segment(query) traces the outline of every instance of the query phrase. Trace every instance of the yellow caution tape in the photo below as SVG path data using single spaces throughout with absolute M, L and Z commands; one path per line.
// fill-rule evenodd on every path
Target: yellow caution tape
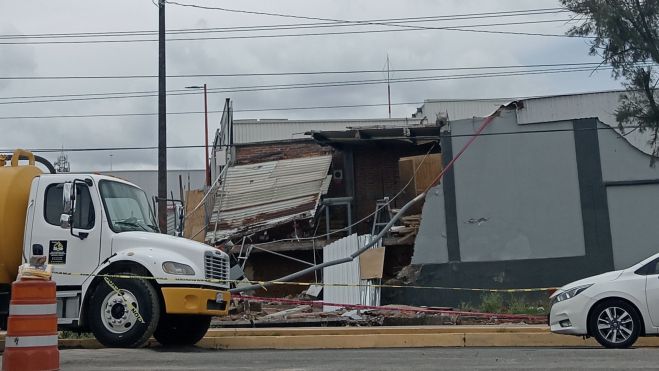
M 432 286 L 404 285 L 378 284 L 345 284 L 337 283 L 331 284 L 327 283 L 307 282 L 290 282 L 268 281 L 230 280 L 189 278 L 159 277 L 130 275 L 124 274 L 94 274 L 82 273 L 60 272 L 53 272 L 53 274 L 72 276 L 81 276 L 128 279 L 140 279 L 177 282 L 182 281 L 188 282 L 211 283 L 248 283 L 254 285 L 263 285 L 268 284 L 298 286 L 306 286 L 317 285 L 329 287 L 362 287 L 385 288 L 400 288 L 423 289 L 435 290 L 458 291 L 489 292 L 511 293 L 520 292 L 531 292 L 556 291 L 557 287 L 537 288 L 509 288 L 499 289 L 477 288 L 452 287 Z

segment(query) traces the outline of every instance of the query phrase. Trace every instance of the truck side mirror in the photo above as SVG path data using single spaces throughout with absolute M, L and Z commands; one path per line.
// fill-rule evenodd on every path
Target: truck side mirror
M 184 223 L 185 217 L 184 213 L 185 214 L 183 206 L 180 202 L 175 205 L 175 235 L 180 237 L 183 236 Z
M 72 217 L 75 206 L 75 189 L 74 184 L 70 182 L 67 182 L 63 184 L 62 196 L 63 194 L 63 212 L 60 218 L 60 226 L 65 229 L 68 229 L 72 227 Z

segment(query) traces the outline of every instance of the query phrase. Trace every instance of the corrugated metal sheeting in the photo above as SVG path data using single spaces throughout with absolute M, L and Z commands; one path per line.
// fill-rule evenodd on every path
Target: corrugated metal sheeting
M 467 119 L 475 117 L 483 117 L 489 115 L 501 106 L 515 99 L 484 99 L 480 100 L 426 100 L 420 112 L 415 115 L 420 118 L 425 116 L 430 123 L 435 122 L 438 114 L 444 117 L 448 117 L 450 121 L 456 120 Z
M 242 144 L 283 140 L 310 139 L 303 133 L 315 130 L 321 130 L 340 131 L 349 128 L 356 128 L 378 126 L 395 126 L 399 127 L 403 126 L 418 125 L 421 119 L 409 118 L 404 118 L 400 119 L 378 119 L 356 120 L 234 120 L 234 140 L 236 144 Z
M 328 172 L 332 156 L 319 156 L 314 157 L 274 161 L 247 165 L 235 166 L 228 169 L 224 183 L 218 192 L 214 209 L 211 217 L 206 240 L 212 242 L 229 237 L 248 234 L 267 229 L 291 220 L 314 217 L 320 196 L 326 188 L 328 180 Z
M 359 256 L 350 262 L 323 268 L 323 297 L 325 302 L 345 304 L 379 305 L 379 289 L 367 286 L 368 282 L 360 279 L 360 271 Z M 360 248 L 370 242 L 372 236 L 352 234 L 328 245 L 323 248 L 323 262 L 326 262 L 347 257 L 354 253 Z M 323 311 L 327 312 L 339 309 L 339 307 L 324 305 Z
M 176 227 L 177 221 L 175 220 L 176 218 L 174 210 L 168 210 L 167 213 L 167 234 L 171 235 L 175 235 L 176 233 Z
M 500 106 L 514 100 L 522 100 L 524 105 L 517 112 L 518 124 L 528 124 L 565 121 L 583 118 L 597 118 L 603 123 L 621 134 L 615 116 L 615 111 L 619 104 L 620 97 L 623 91 L 606 91 L 599 92 L 516 99 L 512 98 L 503 100 L 496 99 L 488 100 L 427 100 L 418 115 L 425 116 L 430 120 L 440 113 L 447 113 L 451 121 L 456 120 L 487 116 Z M 638 131 L 627 130 L 624 137 L 629 143 L 646 154 L 652 154 L 652 147 L 648 144 L 649 133 L 642 133 Z

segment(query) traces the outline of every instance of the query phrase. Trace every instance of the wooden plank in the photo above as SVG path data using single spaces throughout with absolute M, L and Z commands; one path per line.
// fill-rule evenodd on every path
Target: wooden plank
M 385 253 L 385 247 L 369 249 L 359 257 L 360 271 L 360 276 L 361 280 L 382 278 L 383 274 L 383 270 Z
M 406 191 L 408 194 L 411 193 L 415 196 L 423 192 L 426 188 L 430 186 L 435 178 L 442 170 L 442 161 L 441 154 L 429 154 L 428 156 L 424 155 L 405 157 L 399 159 L 399 174 L 402 184 L 407 184 L 412 178 L 413 182 Z
M 204 190 L 191 190 L 186 193 L 186 202 L 185 206 L 187 219 L 186 219 L 184 228 L 183 237 L 191 239 L 203 243 L 205 238 L 205 209 L 203 205 L 192 213 L 192 210 L 200 203 L 204 196 Z

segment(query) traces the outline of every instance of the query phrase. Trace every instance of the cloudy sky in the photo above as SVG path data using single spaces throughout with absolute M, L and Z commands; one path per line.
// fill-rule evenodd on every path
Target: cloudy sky
M 474 32 L 439 29 L 416 29 L 378 24 L 351 24 L 335 27 L 247 31 L 235 27 L 312 24 L 322 21 L 204 9 L 167 4 L 167 30 L 197 30 L 201 32 L 167 35 L 171 39 L 216 37 L 212 40 L 169 40 L 167 47 L 167 75 L 251 74 L 262 73 L 369 70 L 375 73 L 220 77 L 169 77 L 166 87 L 178 93 L 187 86 L 209 84 L 209 111 L 220 111 L 226 98 L 234 99 L 235 118 L 279 118 L 302 119 L 387 117 L 387 106 L 332 109 L 243 112 L 239 111 L 274 108 L 382 104 L 387 102 L 386 85 L 377 84 L 298 89 L 216 92 L 211 89 L 287 84 L 383 79 L 387 54 L 393 70 L 448 68 L 444 71 L 392 72 L 391 78 L 472 75 L 466 78 L 396 83 L 392 85 L 392 103 L 411 103 L 393 106 L 393 117 L 409 117 L 424 99 L 491 98 L 518 97 L 616 89 L 620 87 L 608 70 L 477 78 L 473 74 L 490 73 L 496 70 L 454 70 L 450 68 L 600 62 L 587 54 L 587 39 Z M 74 0 L 45 1 L 29 0 L 0 0 L 0 145 L 2 150 L 20 147 L 32 149 L 69 148 L 149 147 L 157 145 L 157 115 L 64 118 L 51 116 L 88 115 L 147 114 L 157 113 L 157 78 L 51 79 L 5 79 L 9 77 L 47 77 L 157 75 L 158 51 L 157 39 L 158 9 L 151 0 L 118 0 L 108 1 Z M 178 0 L 183 4 L 351 21 L 420 17 L 436 17 L 429 21 L 401 24 L 425 27 L 465 27 L 462 29 L 529 33 L 562 34 L 569 28 L 570 13 L 554 13 L 476 18 L 467 14 L 559 8 L 558 0 L 333 0 L 280 0 L 274 1 Z M 72 171 L 101 171 L 113 169 L 155 169 L 156 150 L 113 151 L 69 152 Z M 168 115 L 168 146 L 203 145 L 203 114 Z M 168 150 L 170 169 L 203 169 L 203 148 Z M 171 95 L 167 101 L 168 112 L 203 111 L 203 96 L 188 89 L 189 95 Z M 102 33 L 146 30 L 138 35 L 102 37 L 18 38 L 11 35 Z M 396 30 L 391 32 L 244 38 L 285 34 L 373 31 Z M 108 96 L 91 94 L 136 92 L 147 97 L 80 100 Z M 212 112 L 209 119 L 211 138 L 221 115 Z M 208 32 L 212 29 L 234 27 L 230 32 Z M 96 42 L 140 39 L 140 42 Z M 26 116 L 50 116 L 38 119 L 16 118 Z M 497 71 L 520 72 L 520 67 Z M 46 152 L 45 156 L 54 160 L 57 154 Z M 436 18 L 460 15 L 456 20 Z

